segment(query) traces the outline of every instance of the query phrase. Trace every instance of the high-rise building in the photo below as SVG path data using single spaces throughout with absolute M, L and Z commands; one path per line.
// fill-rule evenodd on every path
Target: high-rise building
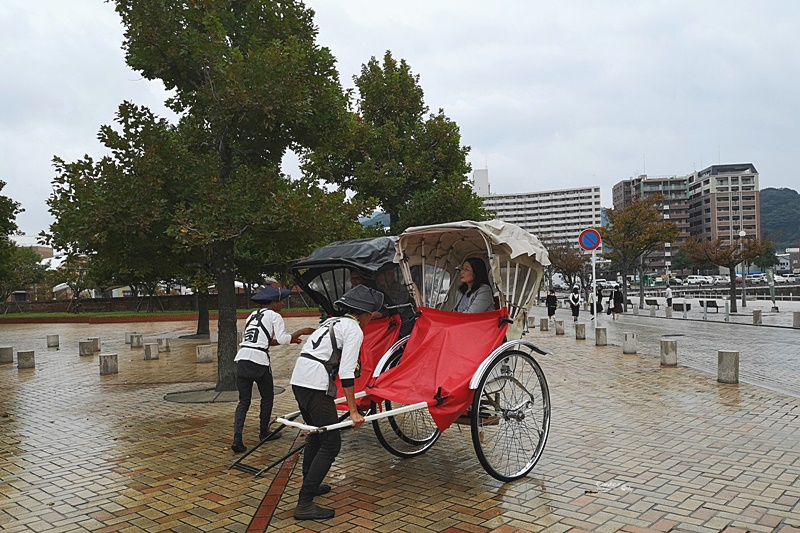
M 724 241 L 732 241 L 740 238 L 741 230 L 749 237 L 759 237 L 761 232 L 760 223 L 760 207 L 759 174 L 752 163 L 736 164 L 714 165 L 688 176 L 689 220 L 689 234 L 700 235 L 708 239 L 714 239 L 718 237 Z
M 653 272 L 665 274 L 672 269 L 672 259 L 678 248 L 689 234 L 689 217 L 687 193 L 688 178 L 675 176 L 654 176 L 640 175 L 640 176 L 619 182 L 613 186 L 612 193 L 614 205 L 614 209 L 619 209 L 627 206 L 634 202 L 659 194 L 663 197 L 659 210 L 663 218 L 676 224 L 680 231 L 680 235 L 675 242 L 666 243 L 661 247 L 648 255 L 646 269 Z
M 489 194 L 488 170 L 476 170 L 474 176 L 475 192 L 484 197 L 483 207 L 495 212 L 498 219 L 515 224 L 546 241 L 574 243 L 578 247 L 578 237 L 583 230 L 590 227 L 597 228 L 601 226 L 601 200 L 599 185 L 579 188 L 519 193 Z M 485 186 L 485 193 L 479 190 L 479 176 Z
M 652 177 L 644 175 L 619 182 L 613 186 L 613 200 L 615 209 L 623 208 L 632 202 L 660 193 L 664 199 L 660 208 L 663 218 L 675 222 L 681 233 L 676 242 L 666 243 L 663 248 L 650 254 L 647 259 L 647 270 L 660 273 L 670 270 L 672 259 L 683 241 L 690 235 L 698 235 L 710 240 L 719 237 L 726 241 L 738 239 L 740 231 L 744 231 L 748 236 L 760 236 L 760 222 L 758 172 L 752 163 L 739 164 L 714 165 L 686 176 Z

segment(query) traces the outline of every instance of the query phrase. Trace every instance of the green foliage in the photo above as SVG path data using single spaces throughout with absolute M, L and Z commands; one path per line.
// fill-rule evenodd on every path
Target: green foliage
M 4 301 L 14 290 L 27 290 L 32 286 L 43 281 L 46 269 L 45 265 L 40 265 L 41 257 L 29 247 L 15 246 L 11 256 L 11 270 L 6 274 L 0 275 L 0 301 Z
M 765 271 L 769 268 L 779 264 L 779 261 L 776 253 L 775 244 L 770 241 L 765 241 L 765 246 L 761 255 L 753 259 L 753 263 L 763 271 Z
M 682 249 L 679 249 L 672 259 L 671 264 L 671 271 L 680 271 L 692 268 L 693 264 L 690 259 Z
M 4 195 L 0 194 L 0 238 L 7 237 L 17 232 L 18 228 L 15 221 L 17 215 L 25 210 L 21 208 L 19 203 Z M 6 182 L 0 180 L 0 191 L 2 191 L 6 184 Z
M 798 247 L 800 243 L 800 195 L 796 190 L 785 188 L 767 188 L 760 191 L 760 209 L 762 238 L 768 237 L 774 241 L 777 249 L 782 250 L 788 247 Z
M 397 234 L 410 225 L 429 224 L 465 219 L 486 220 L 492 216 L 481 208 L 481 199 L 473 192 L 466 177 L 471 168 L 466 158 L 470 148 L 461 145 L 460 129 L 441 110 L 426 117 L 428 113 L 418 75 L 414 75 L 405 60 L 396 61 L 389 50 L 384 55 L 382 64 L 374 57 L 362 67 L 360 75 L 353 77 L 359 94 L 354 111 L 340 134 L 318 149 L 304 154 L 301 165 L 305 174 L 354 192 L 356 199 L 379 206 L 389 215 L 391 232 Z

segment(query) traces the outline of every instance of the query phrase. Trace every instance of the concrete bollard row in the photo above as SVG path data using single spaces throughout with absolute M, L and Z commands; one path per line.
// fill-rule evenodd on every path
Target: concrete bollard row
M 720 350 L 718 353 L 718 377 L 717 381 L 721 383 L 736 384 L 739 382 L 739 351 L 728 351 Z
M 0 364 L 6 364 L 13 363 L 13 346 L 0 346 Z
M 92 338 L 88 338 L 88 340 L 92 342 L 93 350 L 95 352 L 99 352 L 101 351 L 101 347 L 100 338 L 96 337 Z
M 607 346 L 607 328 L 603 327 L 597 327 L 595 330 L 595 334 L 596 346 Z
M 138 333 L 136 332 L 126 332 L 125 335 L 125 344 L 131 344 L 132 342 L 131 338 L 133 334 L 134 335 Z
M 118 373 L 118 358 L 117 354 L 101 354 L 99 357 L 99 365 L 100 375 L 109 375 Z
M 670 340 L 662 339 L 660 342 L 660 362 L 661 366 L 677 366 L 677 340 Z
M 565 333 L 565 328 L 564 321 L 562 320 L 556 320 L 555 323 L 555 334 L 558 335 L 564 335 Z
M 635 332 L 624 332 L 623 337 L 623 354 L 637 354 L 637 343 L 636 336 Z
M 17 353 L 18 365 L 17 363 L 18 369 L 35 368 L 35 355 L 34 351 L 18 351 Z
M 168 338 L 157 338 L 157 342 L 159 347 L 159 351 L 162 352 L 170 352 L 171 350 L 170 343 L 170 339 Z
M 94 342 L 90 340 L 85 341 L 79 341 L 79 356 L 92 356 L 94 353 Z
M 135 334 L 131 334 L 131 348 L 141 348 L 143 345 L 143 335 L 141 334 L 133 333 Z
M 47 347 L 50 348 L 55 348 L 59 347 L 59 336 L 57 335 L 47 335 L 46 337 Z
M 762 323 L 762 311 L 760 310 L 753 310 L 753 324 L 756 325 L 761 325 Z
M 652 306 L 651 304 L 650 309 L 650 315 L 651 317 L 655 317 L 656 315 L 656 306 Z
M 673 316 L 673 311 L 672 307 L 667 307 L 665 310 L 665 314 L 666 318 L 672 318 Z
M 198 345 L 196 348 L 196 357 L 197 363 L 213 363 L 213 345 Z
M 549 319 L 545 318 L 541 318 L 543 319 L 540 319 L 540 331 L 548 331 L 549 329 Z
M 800 312 L 793 312 L 793 328 L 798 329 L 800 329 Z
M 144 360 L 159 360 L 159 345 L 156 343 L 148 343 L 144 345 Z
M 576 340 L 585 340 L 586 338 L 586 324 L 584 323 L 576 323 L 575 328 Z

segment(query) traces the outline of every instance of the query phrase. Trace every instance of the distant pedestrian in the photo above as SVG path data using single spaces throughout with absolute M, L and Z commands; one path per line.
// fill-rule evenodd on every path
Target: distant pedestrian
M 618 284 L 615 284 L 608 303 L 609 307 L 613 316 L 613 320 L 616 320 L 623 312 L 623 304 L 624 300 L 622 292 L 620 289 Z
M 547 309 L 549 319 L 553 320 L 555 315 L 558 304 L 554 289 L 550 289 L 545 301 Z
M 667 307 L 670 308 L 672 307 L 673 296 L 671 286 L 667 285 L 665 293 Z
M 576 286 L 572 288 L 572 292 L 569 296 L 569 302 L 574 322 L 577 322 L 579 314 L 581 299 L 578 286 Z

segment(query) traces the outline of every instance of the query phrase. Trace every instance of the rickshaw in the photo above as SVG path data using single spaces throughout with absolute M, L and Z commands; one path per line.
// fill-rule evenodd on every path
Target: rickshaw
M 398 457 L 412 457 L 427 452 L 447 428 L 454 424 L 469 425 L 475 453 L 486 472 L 500 481 L 511 481 L 526 476 L 541 458 L 549 433 L 551 407 L 548 387 L 543 371 L 533 355 L 550 353 L 525 339 L 528 311 L 533 304 L 544 269 L 549 263 L 546 250 L 535 236 L 514 225 L 497 220 L 486 222 L 466 221 L 410 228 L 394 239 L 393 268 L 400 270 L 404 292 L 413 311 L 411 333 L 402 336 L 385 351 L 362 348 L 361 358 L 372 360 L 373 371 L 356 384 L 357 395 L 381 445 Z M 452 311 L 459 295 L 457 277 L 462 262 L 474 256 L 486 261 L 497 310 L 469 315 Z M 321 432 L 353 426 L 344 414 L 339 423 L 324 427 L 310 426 L 297 421 L 299 411 L 277 418 L 279 424 L 310 432 Z M 330 305 L 337 293 L 306 283 L 318 295 L 324 294 Z M 349 287 L 333 274 L 327 276 L 342 293 Z M 322 268 L 306 280 L 325 277 Z

